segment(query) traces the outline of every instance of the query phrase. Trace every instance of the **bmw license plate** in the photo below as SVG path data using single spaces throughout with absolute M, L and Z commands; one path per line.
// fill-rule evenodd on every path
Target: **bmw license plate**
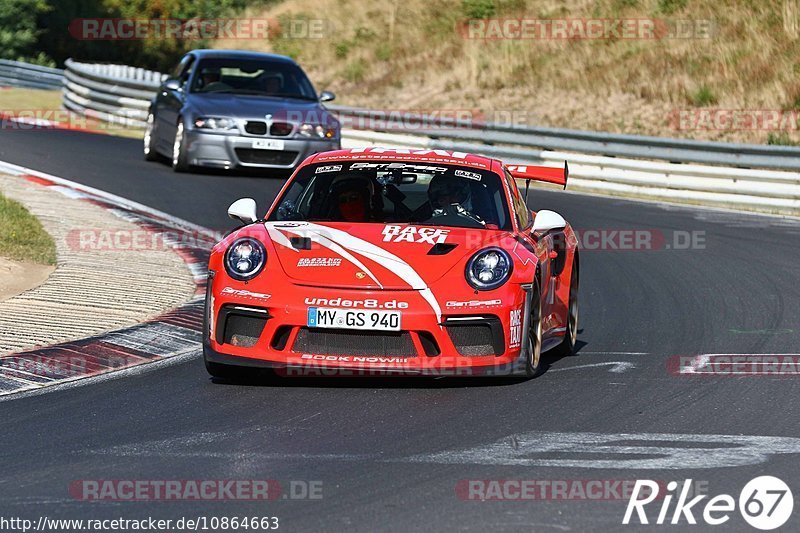
M 252 142 L 252 148 L 255 149 L 272 150 L 276 150 L 280 151 L 284 150 L 284 140 L 264 139 L 257 139 Z
M 350 329 L 386 331 L 399 331 L 401 327 L 401 313 L 396 311 L 362 310 L 353 310 L 310 307 L 308 311 L 308 318 L 307 323 L 308 327 L 323 328 Z

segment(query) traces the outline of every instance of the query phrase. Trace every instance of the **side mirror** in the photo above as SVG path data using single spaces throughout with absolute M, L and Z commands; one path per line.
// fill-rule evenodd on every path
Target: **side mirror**
M 320 103 L 321 102 L 326 102 L 335 100 L 336 97 L 334 93 L 330 91 L 322 91 L 319 96 Z
M 541 210 L 537 212 L 532 229 L 534 233 L 538 232 L 543 233 L 554 230 L 561 230 L 565 228 L 567 223 L 563 217 L 554 211 L 546 210 Z
M 182 86 L 179 80 L 175 79 L 170 79 L 165 82 L 164 86 L 167 90 L 174 91 L 178 91 L 182 90 Z
M 228 208 L 228 216 L 233 219 L 241 222 L 246 225 L 254 223 L 258 220 L 257 213 L 257 205 L 254 199 L 248 198 L 244 198 L 236 201 Z

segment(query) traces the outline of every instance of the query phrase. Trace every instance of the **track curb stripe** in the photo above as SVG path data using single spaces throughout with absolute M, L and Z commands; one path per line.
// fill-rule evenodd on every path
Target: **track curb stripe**
M 216 241 L 216 234 L 211 230 L 115 195 L 59 177 L 0 161 L 0 171 L 16 176 L 101 207 L 126 220 L 134 223 L 151 233 L 177 238 L 164 240 L 186 264 L 192 274 L 196 287 L 195 296 L 186 303 L 144 323 L 82 339 L 7 355 L 0 358 L 0 397 L 26 392 L 119 371 L 198 351 L 202 340 L 203 298 L 205 290 L 207 265 L 211 247 Z

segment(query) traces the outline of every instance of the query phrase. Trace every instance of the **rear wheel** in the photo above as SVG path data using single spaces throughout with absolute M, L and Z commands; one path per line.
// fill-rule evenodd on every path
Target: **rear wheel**
M 578 324 L 578 295 L 579 275 L 578 264 L 576 260 L 573 266 L 570 281 L 570 289 L 569 293 L 567 322 L 565 336 L 562 342 L 552 351 L 555 355 L 564 357 L 574 355 L 577 340 Z
M 542 335 L 541 310 L 541 294 L 538 280 L 534 283 L 529 320 L 529 328 L 527 338 L 525 365 L 525 373 L 527 377 L 532 378 L 538 376 L 542 371 L 541 358 Z
M 173 149 L 172 166 L 174 171 L 179 172 L 186 172 L 189 168 L 187 150 L 185 140 L 185 133 L 183 120 L 179 120 L 177 125 Z

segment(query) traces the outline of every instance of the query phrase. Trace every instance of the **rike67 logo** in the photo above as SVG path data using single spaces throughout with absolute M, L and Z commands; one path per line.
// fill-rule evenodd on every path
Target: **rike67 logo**
M 651 480 L 636 480 L 622 523 L 626 525 L 631 524 L 635 513 L 639 524 L 650 524 L 645 507 L 658 499 L 661 503 L 655 523 L 659 525 L 670 524 L 697 524 L 696 513 L 705 524 L 715 526 L 726 524 L 737 509 L 745 521 L 751 526 L 760 530 L 773 530 L 785 524 L 791 516 L 794 504 L 793 495 L 788 485 L 778 478 L 771 476 L 760 476 L 748 482 L 739 494 L 738 503 L 732 495 L 722 494 L 713 497 L 701 504 L 709 495 L 700 495 L 689 499 L 693 480 L 687 478 L 682 485 L 674 480 L 666 484 L 666 494 L 658 494 L 663 485 Z M 673 499 L 677 496 L 675 506 L 671 510 Z

